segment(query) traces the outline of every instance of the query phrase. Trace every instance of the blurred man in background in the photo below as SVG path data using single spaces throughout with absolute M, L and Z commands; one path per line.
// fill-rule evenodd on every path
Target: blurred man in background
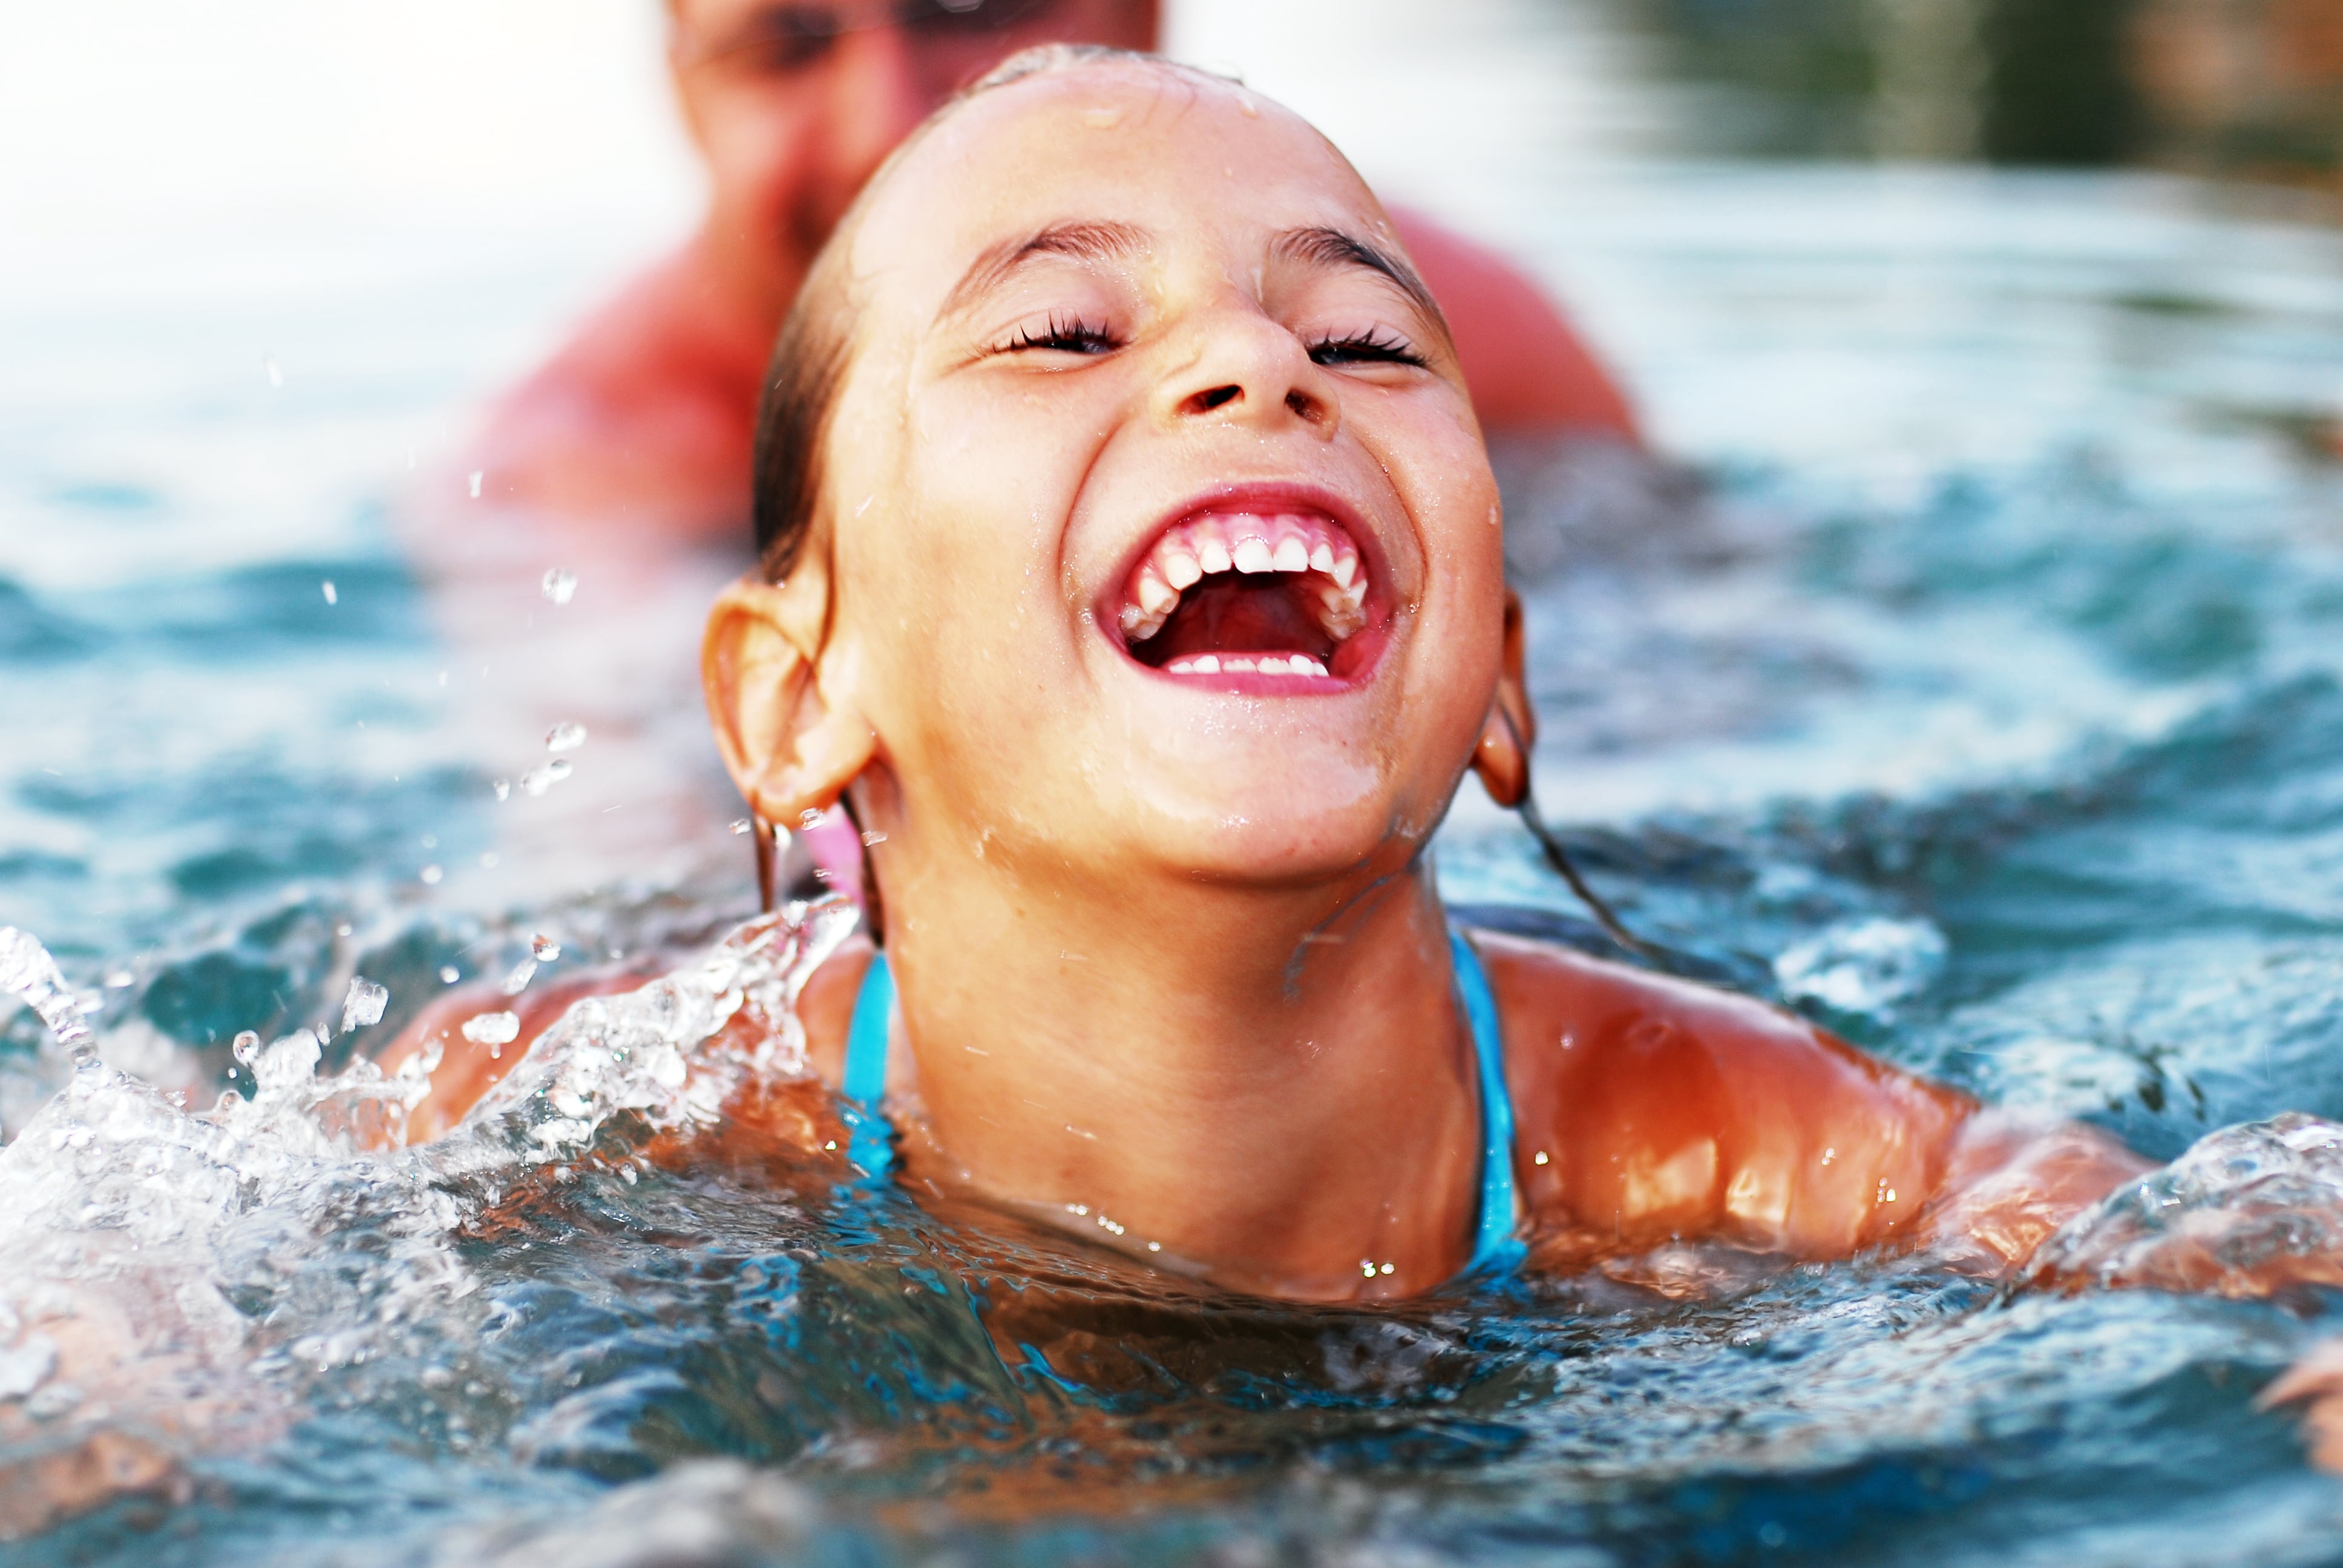
M 686 123 L 711 178 L 709 216 L 683 250 L 643 275 L 586 324 L 576 338 L 495 407 L 468 462 L 474 497 L 558 520 L 568 537 L 597 526 L 745 549 L 753 416 L 767 356 L 798 286 L 830 231 L 879 162 L 945 96 L 1012 51 L 1049 40 L 1091 41 L 1147 50 L 1158 42 L 1160 0 L 669 0 L 670 67 Z M 1409 212 L 1393 211 L 1402 237 L 1448 315 L 1477 409 L 1493 432 L 1572 431 L 1636 441 L 1627 400 L 1537 286 L 1502 259 Z

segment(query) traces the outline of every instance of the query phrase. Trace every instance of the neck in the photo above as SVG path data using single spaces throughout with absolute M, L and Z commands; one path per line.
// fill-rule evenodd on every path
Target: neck
M 1035 890 L 973 865 L 949 878 L 889 878 L 888 934 L 928 1141 L 913 1171 L 1048 1216 L 1162 1264 L 1192 1269 L 1232 1287 L 1319 1300 L 1418 1293 L 1448 1279 L 1469 1257 L 1478 1195 L 1480 1107 L 1471 1035 L 1454 995 L 1445 923 L 1424 866 L 1348 889 L 1261 891 L 1171 880 L 1161 889 Z

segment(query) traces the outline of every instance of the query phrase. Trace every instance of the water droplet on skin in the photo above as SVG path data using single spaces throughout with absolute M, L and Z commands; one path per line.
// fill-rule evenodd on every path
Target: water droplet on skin
M 337 592 L 335 583 L 330 579 L 324 579 L 321 584 L 322 597 L 328 606 L 337 605 Z
M 1107 129 L 1119 125 L 1123 116 L 1120 109 L 1101 107 L 1085 111 L 1082 116 L 1085 125 L 1093 128 Z
M 380 1022 L 385 1011 L 388 997 L 387 987 L 367 981 L 363 976 L 353 976 L 348 986 L 341 1018 L 341 1031 L 347 1033 L 357 1028 L 370 1027 Z
M 532 938 L 531 947 L 533 958 L 539 963 L 549 963 L 558 960 L 562 950 L 558 943 L 539 933 Z
M 862 843 L 867 849 L 887 841 L 887 835 L 882 832 L 866 831 L 860 836 Z
M 808 809 L 800 812 L 800 828 L 804 830 L 810 830 L 818 827 L 821 820 L 821 812 L 812 809 Z
M 585 743 L 588 738 L 588 732 L 584 725 L 572 721 L 562 721 L 555 725 L 548 732 L 546 739 L 546 746 L 548 752 L 559 753 L 574 749 Z
M 735 835 L 745 835 L 750 831 L 752 824 L 750 819 L 743 818 L 733 820 L 730 825 L 730 831 Z
M 574 767 L 567 759 L 557 759 L 525 773 L 519 780 L 520 788 L 531 797 L 540 797 L 553 785 L 570 776 Z
M 555 567 L 545 573 L 541 582 L 541 591 L 545 598 L 556 606 L 565 606 L 570 601 L 578 585 L 578 579 L 572 572 Z

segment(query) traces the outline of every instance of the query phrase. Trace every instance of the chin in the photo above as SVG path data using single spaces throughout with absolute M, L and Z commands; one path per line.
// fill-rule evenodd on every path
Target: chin
M 1187 788 L 1185 779 L 1150 793 L 1143 809 L 1151 821 L 1146 852 L 1180 874 L 1220 885 L 1283 890 L 1387 877 L 1416 859 L 1442 815 L 1443 802 L 1402 800 L 1366 768 L 1346 761 L 1337 768 L 1280 767 L 1272 777 L 1232 782 L 1208 794 Z

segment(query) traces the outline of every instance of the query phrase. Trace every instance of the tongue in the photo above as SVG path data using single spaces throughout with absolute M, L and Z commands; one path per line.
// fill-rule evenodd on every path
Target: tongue
M 1300 596 L 1305 576 L 1280 573 L 1255 575 L 1220 575 L 1191 588 L 1158 635 L 1131 650 L 1142 662 L 1158 668 L 1176 658 L 1202 654 L 1307 654 L 1324 663 L 1337 646 Z

